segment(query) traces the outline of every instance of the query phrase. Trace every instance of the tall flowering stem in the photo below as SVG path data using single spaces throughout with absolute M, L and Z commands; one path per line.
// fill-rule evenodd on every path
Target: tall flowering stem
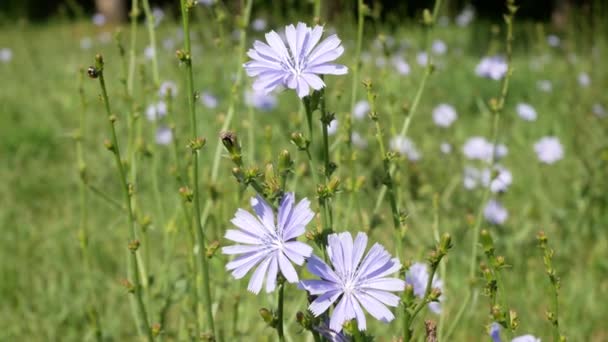
M 498 137 L 498 130 L 500 115 L 504 108 L 504 104 L 508 93 L 509 85 L 509 81 L 513 71 L 512 63 L 513 19 L 517 8 L 514 4 L 514 0 L 507 0 L 507 5 L 508 13 L 504 17 L 507 28 L 506 41 L 506 55 L 508 68 L 505 76 L 502 81 L 501 88 L 498 99 L 490 99 L 490 107 L 493 117 L 493 121 L 491 135 L 493 150 L 490 165 L 493 165 L 496 159 L 496 145 Z M 485 187 L 481 202 L 478 211 L 473 231 L 473 237 L 472 250 L 470 259 L 469 278 L 474 279 L 477 260 L 477 251 L 479 239 L 479 232 L 482 220 L 484 207 L 489 197 L 490 191 L 490 187 Z
M 126 82 L 127 90 L 127 94 L 131 97 L 133 93 L 136 62 L 136 53 L 137 27 L 137 18 L 139 14 L 138 0 L 133 0 L 132 3 L 131 9 L 129 14 L 131 22 L 130 33 L 129 61 L 128 72 Z
M 194 95 L 194 87 L 189 25 L 189 12 L 194 6 L 189 0 L 181 0 L 181 5 L 182 23 L 184 35 L 184 50 L 178 53 L 178 58 L 185 64 L 187 81 L 187 93 L 188 105 L 190 113 L 192 141 L 189 143 L 193 154 L 193 178 L 192 182 L 193 198 L 194 226 L 197 238 L 200 272 L 197 278 L 197 286 L 200 292 L 206 316 L 206 326 L 212 336 L 215 336 L 215 327 L 213 318 L 211 294 L 210 293 L 210 282 L 208 266 L 208 262 L 205 251 L 205 233 L 201 220 L 200 199 L 198 159 L 199 150 L 204 146 L 204 140 L 198 137 L 196 113 Z M 200 321 L 202 318 L 199 314 L 199 325 L 202 326 Z
M 441 294 L 440 289 L 433 289 L 433 281 L 439 265 L 448 252 L 452 248 L 451 235 L 445 232 L 441 238 L 434 251 L 433 250 L 428 258 L 428 262 L 431 270 L 429 274 L 422 299 L 415 305 L 410 299 L 413 293 L 413 289 L 410 285 L 406 289 L 404 304 L 403 321 L 403 342 L 409 342 L 412 338 L 412 323 L 421 310 L 430 303 L 438 300 Z
M 353 131 L 352 126 L 352 114 L 354 111 L 357 99 L 357 90 L 360 85 L 359 80 L 359 74 L 361 67 L 361 53 L 364 28 L 365 16 L 369 10 L 362 0 L 358 0 L 357 3 L 358 16 L 357 21 L 357 36 L 354 59 L 352 67 L 352 77 L 351 94 L 350 113 L 347 113 L 343 121 L 346 127 L 346 156 L 347 166 L 350 171 L 350 178 L 348 188 L 350 192 L 348 206 L 348 213 L 353 205 L 355 198 L 355 191 L 356 165 L 353 154 L 352 135 Z M 349 223 L 349 219 L 351 215 L 347 215 L 347 226 Z
M 394 154 L 386 150 L 384 142 L 384 134 L 380 124 L 376 104 L 376 95 L 373 91 L 371 80 L 365 80 L 364 84 L 367 90 L 367 97 L 370 104 L 370 111 L 369 115 L 372 121 L 374 122 L 376 131 L 376 137 L 380 150 L 381 155 L 383 159 L 383 167 L 384 169 L 383 182 L 388 190 L 389 199 L 392 215 L 393 224 L 396 235 L 396 253 L 399 258 L 402 252 L 402 241 L 401 216 L 397 201 L 395 190 L 395 185 L 391 173 L 391 162 L 394 157 Z
M 155 19 L 149 4 L 149 0 L 142 0 L 142 3 L 146 19 L 148 33 L 150 46 L 153 52 L 152 57 L 152 71 L 153 81 L 156 88 L 160 85 L 159 73 L 158 68 L 158 63 L 156 43 L 155 26 Z
M 87 168 L 82 147 L 83 135 L 86 129 L 86 112 L 87 106 L 83 86 L 84 70 L 80 70 L 79 75 L 79 91 L 82 107 L 79 119 L 79 130 L 74 134 L 75 146 L 76 144 L 77 169 L 81 180 L 79 189 L 80 195 L 81 214 L 79 231 L 78 234 L 83 261 L 84 272 L 87 274 L 87 283 L 90 294 L 91 305 L 89 314 L 95 337 L 97 341 L 101 341 L 103 337 L 98 317 L 97 304 L 96 296 L 93 291 L 94 285 L 92 269 L 90 260 L 89 245 L 88 218 L 88 204 L 87 175 Z
M 411 106 L 409 109 L 408 114 L 402 126 L 398 136 L 406 137 L 412 120 L 416 113 L 427 83 L 428 79 L 435 70 L 432 60 L 430 51 L 431 47 L 431 44 L 427 43 L 427 64 L 421 81 L 416 92 Z M 427 30 L 427 35 L 434 26 L 441 4 L 441 0 L 436 0 L 432 12 L 425 10 L 423 13 L 423 22 Z M 374 210 L 374 214 L 377 214 L 388 189 L 385 185 L 381 190 L 378 196 Z M 396 169 L 396 165 L 392 164 L 390 172 L 392 175 Z
M 548 239 L 544 232 L 540 232 L 537 237 L 539 247 L 543 253 L 543 260 L 548 278 L 551 284 L 553 292 L 553 307 L 552 311 L 547 311 L 547 318 L 551 323 L 553 327 L 553 342 L 559 342 L 566 341 L 566 338 L 560 333 L 559 320 L 559 301 L 560 279 L 553 267 L 553 262 L 554 250 L 548 246 Z
M 154 337 L 148 321 L 147 311 L 143 299 L 143 291 L 142 282 L 140 278 L 140 267 L 138 261 L 138 250 L 140 243 L 138 239 L 135 225 L 136 221 L 131 198 L 134 191 L 133 186 L 127 182 L 127 174 L 122 159 L 116 132 L 115 125 L 117 117 L 112 114 L 106 88 L 103 72 L 104 64 L 103 57 L 98 54 L 95 58 L 95 66 L 89 68 L 88 72 L 90 77 L 99 79 L 100 86 L 102 93 L 102 97 L 108 119 L 111 136 L 111 141 L 106 141 L 106 147 L 114 154 L 128 214 L 128 218 L 130 230 L 129 254 L 130 268 L 130 279 L 127 285 L 129 291 L 135 295 L 136 300 L 137 318 L 143 326 L 142 328 L 149 341 L 154 341 Z

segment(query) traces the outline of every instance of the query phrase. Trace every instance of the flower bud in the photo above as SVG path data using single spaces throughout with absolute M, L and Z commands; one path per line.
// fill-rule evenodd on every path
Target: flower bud
M 151 327 L 152 334 L 155 338 L 156 337 L 160 334 L 161 330 L 161 326 L 160 323 L 153 323 Z
M 307 150 L 310 143 L 309 139 L 304 138 L 303 134 L 299 132 L 293 132 L 291 136 L 291 142 L 297 146 L 299 150 L 303 151 Z
M 95 67 L 100 73 L 103 69 L 104 65 L 104 60 L 102 55 L 100 54 L 96 54 L 95 59 Z
M 122 280 L 121 281 L 121 285 L 126 288 L 129 293 L 134 293 L 135 291 L 135 287 L 128 279 L 124 279 Z
M 189 187 L 185 186 L 184 187 L 180 187 L 179 192 L 183 199 L 187 202 L 192 202 L 193 198 L 193 192 Z
M 216 240 L 212 242 L 207 248 L 206 254 L 207 258 L 211 259 L 214 256 L 218 249 L 220 245 L 219 241 L 217 240 Z
M 264 321 L 265 322 L 270 325 L 273 321 L 273 315 L 271 311 L 265 308 L 261 308 L 259 311 L 260 316 L 261 316 Z
M 293 162 L 291 158 L 290 154 L 288 150 L 282 150 L 279 155 L 278 170 L 279 174 L 284 175 L 285 175 L 291 171 L 293 167 Z
M 140 245 L 140 244 L 139 240 L 133 240 L 128 243 L 128 249 L 132 252 L 136 252 Z

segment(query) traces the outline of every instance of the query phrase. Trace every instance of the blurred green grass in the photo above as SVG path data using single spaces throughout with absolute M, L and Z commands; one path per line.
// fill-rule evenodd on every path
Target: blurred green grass
M 92 63 L 95 52 L 104 53 L 111 101 L 119 118 L 124 118 L 128 109 L 120 83 L 121 63 L 114 43 L 100 44 L 100 30 L 85 23 L 52 23 L 45 25 L 0 28 L 0 45 L 13 48 L 14 60 L 0 66 L 0 138 L 0 180 L 0 222 L 4 230 L 0 246 L 0 340 L 45 340 L 80 341 L 92 338 L 86 314 L 91 298 L 95 298 L 105 339 L 119 341 L 136 340 L 136 330 L 120 279 L 125 278 L 126 219 L 97 197 L 89 198 L 89 223 L 92 269 L 84 269 L 77 238 L 80 215 L 79 182 L 72 136 L 82 109 L 78 92 L 78 71 Z M 608 107 L 608 67 L 603 62 L 608 54 L 606 35 L 570 29 L 561 49 L 550 49 L 531 23 L 518 26 L 515 66 L 507 106 L 501 121 L 499 139 L 509 147 L 509 155 L 501 162 L 513 172 L 514 183 L 501 199 L 509 211 L 509 219 L 503 227 L 488 226 L 497 240 L 497 252 L 504 255 L 510 267 L 504 274 L 505 299 L 518 313 L 522 323 L 515 336 L 530 333 L 548 340 L 552 329 L 543 314 L 551 303 L 550 288 L 535 241 L 536 231 L 545 230 L 556 253 L 556 268 L 562 278 L 561 311 L 562 328 L 571 341 L 602 341 L 608 337 L 604 322 L 608 312 L 602 300 L 608 292 L 608 248 L 605 230 L 608 219 L 606 170 L 608 159 L 608 121 L 590 113 L 594 102 Z M 448 258 L 444 308 L 448 327 L 470 285 L 467 276 L 471 239 L 468 218 L 475 214 L 481 198 L 480 191 L 468 192 L 462 188 L 462 144 L 471 134 L 489 137 L 491 118 L 479 105 L 498 93 L 499 83 L 474 76 L 474 68 L 482 55 L 497 48 L 500 37 L 493 37 L 487 24 L 478 23 L 468 28 L 437 28 L 432 35 L 448 43 L 448 55 L 437 58 L 438 71 L 432 76 L 409 134 L 424 155 L 419 163 L 400 162 L 400 192 L 409 215 L 404 260 L 422 260 L 432 245 L 433 194 L 440 194 L 440 231 L 452 233 L 455 246 Z M 153 125 L 144 121 L 144 141 L 160 159 L 161 190 L 166 218 L 161 222 L 152 194 L 151 158 L 141 158 L 137 200 L 143 214 L 152 216 L 150 273 L 157 278 L 168 277 L 175 286 L 175 297 L 188 286 L 188 242 L 180 215 L 169 150 L 153 148 Z M 225 36 L 222 47 L 215 47 L 203 21 L 195 27 L 195 82 L 198 89 L 212 91 L 221 101 L 216 111 L 198 107 L 201 134 L 209 140 L 201 165 L 210 165 L 223 116 L 229 101 L 232 75 L 240 63 L 235 58 L 233 43 Z M 215 257 L 211 263 L 218 322 L 225 339 L 262 340 L 274 333 L 258 319 L 257 308 L 272 306 L 273 296 L 247 294 L 245 281 L 235 281 L 224 271 L 225 257 Z M 389 135 L 398 130 L 405 116 L 401 108 L 410 104 L 423 72 L 414 59 L 425 40 L 425 33 L 412 24 L 394 33 L 396 40 L 406 39 L 413 46 L 404 53 L 413 73 L 406 77 L 393 72 L 389 59 L 385 68 L 375 68 L 373 61 L 364 65 L 361 76 L 373 80 L 379 95 L 381 121 Z M 119 200 L 120 196 L 111 156 L 103 147 L 106 125 L 96 82 L 85 80 L 87 128 L 83 141 L 91 182 Z M 247 159 L 261 166 L 287 147 L 294 156 L 298 153 L 288 141 L 289 133 L 300 128 L 297 98 L 289 91 L 279 95 L 279 107 L 270 113 L 255 113 L 256 155 Z M 381 174 L 369 119 L 355 123 L 355 129 L 366 137 L 370 146 L 358 153 L 358 171 L 367 181 L 354 211 L 346 212 L 347 193 L 338 196 L 335 206 L 339 224 L 349 215 L 364 219 L 351 227 L 337 226 L 337 230 L 368 230 Z M 209 232 L 211 240 L 220 239 L 236 207 L 245 207 L 250 193 L 242 194 L 229 174 L 230 163 L 221 163 L 220 200 L 213 210 Z M 481 295 L 469 306 L 452 340 L 471 341 L 486 340 L 487 300 Z M 188 130 L 182 74 L 172 50 L 158 49 L 162 79 L 176 81 L 180 90 L 175 105 L 181 133 Z M 147 39 L 141 26 L 138 38 L 137 102 L 141 111 L 156 98 L 143 52 Z M 557 135 L 564 146 L 565 158 L 553 165 L 539 165 L 531 145 L 539 138 L 548 134 Z M 327 81 L 330 94 L 328 107 L 342 117 L 349 112 L 350 77 L 330 77 Z M 300 341 L 294 313 L 305 308 L 305 298 L 292 287 L 288 287 L 286 311 L 289 337 Z M 430 113 L 441 102 L 455 105 L 460 118 L 447 131 L 434 127 Z M 376 240 L 392 245 L 388 206 L 384 206 L 382 223 L 370 232 Z M 535 123 L 523 122 L 514 111 L 519 101 L 531 102 L 540 116 Z M 168 274 L 161 274 L 166 240 L 177 235 L 177 249 Z M 183 304 L 172 305 L 167 333 L 183 331 Z M 350 65 L 354 42 L 351 28 L 340 24 L 337 30 L 348 50 L 341 60 Z M 233 128 L 247 142 L 247 108 L 239 105 Z M 388 326 L 373 323 L 370 328 L 382 341 L 397 333 L 397 321 Z M 161 302 L 156 281 L 150 299 L 152 322 L 156 321 Z M 164 22 L 159 31 L 159 40 L 176 36 L 175 25 Z M 314 197 L 312 184 L 309 179 L 298 185 L 298 196 Z M 580 88 L 576 79 L 579 71 L 587 71 L 593 80 L 589 88 Z M 553 93 L 538 91 L 535 83 L 544 78 L 553 82 Z M 238 336 L 231 335 L 235 300 L 239 303 Z M 449 140 L 455 151 L 447 157 L 439 153 L 439 143 Z M 375 26 L 364 41 L 364 50 L 370 50 L 373 36 L 383 30 Z M 92 49 L 80 49 L 81 38 L 93 38 Z M 125 120 L 119 119 L 122 143 L 126 142 Z M 545 62 L 538 70 L 530 65 L 541 56 Z M 89 290 L 85 272 L 92 274 L 94 287 Z M 183 335 L 169 335 L 178 341 Z M 358 98 L 365 98 L 361 87 Z

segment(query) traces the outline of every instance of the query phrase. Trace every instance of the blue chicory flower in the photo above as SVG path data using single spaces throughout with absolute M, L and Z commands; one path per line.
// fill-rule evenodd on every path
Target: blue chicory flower
M 336 332 L 340 332 L 344 323 L 351 319 L 356 319 L 359 330 L 364 331 L 366 327 L 366 320 L 363 308 L 375 318 L 384 322 L 391 322 L 395 317 L 387 306 L 396 307 L 399 303 L 399 297 L 392 293 L 404 290 L 405 283 L 402 279 L 386 277 L 390 274 L 397 272 L 401 266 L 399 260 L 391 257 L 384 247 L 377 243 L 372 246 L 365 257 L 363 257 L 367 244 L 368 238 L 365 233 L 358 233 L 354 241 L 350 232 L 328 235 L 328 242 L 327 253 L 333 268 L 314 255 L 307 260 L 307 268 L 313 274 L 322 279 L 316 280 L 301 280 L 299 287 L 318 297 L 309 305 L 309 310 L 317 317 L 329 309 L 331 305 L 338 301 L 331 316 L 329 328 Z
M 297 26 L 289 25 L 285 28 L 285 41 L 274 30 L 266 34 L 266 43 L 259 41 L 255 41 L 252 49 L 248 50 L 248 55 L 252 60 L 243 65 L 248 75 L 257 78 L 253 84 L 254 89 L 268 93 L 281 85 L 295 90 L 301 99 L 310 94 L 310 87 L 318 91 L 326 85 L 319 76 L 324 74 L 343 75 L 348 71 L 347 66 L 331 63 L 343 54 L 344 50 L 341 44 L 341 40 L 334 34 L 319 43 L 323 32 L 323 27 L 318 25 L 312 28 L 303 23 L 298 23 Z
M 258 265 L 249 282 L 248 290 L 256 294 L 260 292 L 265 276 L 266 278 L 266 292 L 272 292 L 276 287 L 276 279 L 279 270 L 288 282 L 295 283 L 299 280 L 296 271 L 291 263 L 301 266 L 312 253 L 312 248 L 303 242 L 296 241 L 296 238 L 305 232 L 305 226 L 313 219 L 314 215 L 310 208 L 310 203 L 309 199 L 303 199 L 295 206 L 294 193 L 287 193 L 281 200 L 276 221 L 272 207 L 259 195 L 251 199 L 251 204 L 257 217 L 242 209 L 238 209 L 231 221 L 238 229 L 228 229 L 224 237 L 238 244 L 222 248 L 222 254 L 239 255 L 226 265 L 226 269 L 231 271 L 235 279 L 241 279 L 252 269 Z

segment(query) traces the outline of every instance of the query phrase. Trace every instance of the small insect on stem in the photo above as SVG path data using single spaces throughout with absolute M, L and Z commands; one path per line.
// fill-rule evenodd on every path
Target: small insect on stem
M 87 73 L 88 75 L 91 79 L 95 79 L 99 77 L 99 71 L 96 67 L 92 66 L 91 66 L 87 69 Z

